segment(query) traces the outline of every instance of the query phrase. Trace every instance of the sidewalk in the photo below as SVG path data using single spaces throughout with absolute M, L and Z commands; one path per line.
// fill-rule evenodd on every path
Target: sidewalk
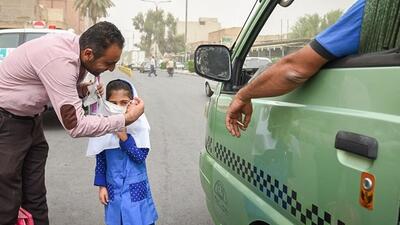
M 199 76 L 194 72 L 190 72 L 187 70 L 180 70 L 176 69 L 175 68 L 174 73 L 184 74 L 186 75 Z M 167 70 L 165 69 L 159 69 L 159 70 L 167 72 Z
M 187 70 L 175 70 L 176 73 L 186 74 L 188 75 L 199 76 L 194 72 L 190 72 Z

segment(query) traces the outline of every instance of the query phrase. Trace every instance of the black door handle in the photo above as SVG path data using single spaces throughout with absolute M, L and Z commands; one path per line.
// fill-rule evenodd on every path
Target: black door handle
M 339 131 L 336 135 L 335 144 L 335 148 L 338 149 L 356 154 L 367 158 L 375 160 L 377 158 L 378 146 L 378 142 L 375 138 L 355 133 L 344 131 Z

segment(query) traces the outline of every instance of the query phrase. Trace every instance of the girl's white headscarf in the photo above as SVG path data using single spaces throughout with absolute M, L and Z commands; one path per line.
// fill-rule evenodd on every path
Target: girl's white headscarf
M 131 134 L 135 140 L 137 147 L 142 148 L 150 148 L 150 139 L 149 134 L 150 130 L 150 126 L 144 112 L 136 121 L 127 127 L 127 133 Z M 119 140 L 118 136 L 114 133 L 111 133 L 98 137 L 89 138 L 89 141 L 87 151 L 87 156 L 94 156 L 107 149 L 119 148 Z M 111 113 L 105 105 L 105 100 L 103 99 L 99 101 L 99 110 L 98 114 L 106 116 L 111 115 Z M 138 96 L 136 90 L 131 82 L 125 79 L 121 79 L 128 83 L 131 87 L 133 92 L 133 96 Z

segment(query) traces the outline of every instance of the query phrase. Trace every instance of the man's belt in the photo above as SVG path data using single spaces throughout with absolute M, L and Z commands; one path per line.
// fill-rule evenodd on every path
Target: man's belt
M 11 113 L 4 109 L 0 107 L 0 114 L 8 117 L 11 118 L 22 120 L 33 120 L 39 116 L 41 114 L 37 114 L 33 116 L 19 116 Z

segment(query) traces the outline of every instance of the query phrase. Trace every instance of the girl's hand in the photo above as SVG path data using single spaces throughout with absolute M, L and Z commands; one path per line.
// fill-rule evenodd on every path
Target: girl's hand
M 99 187 L 99 198 L 100 202 L 104 205 L 107 205 L 109 201 L 108 196 L 108 192 L 106 187 Z
M 118 137 L 121 141 L 126 141 L 128 138 L 127 134 L 127 130 L 125 126 L 122 131 L 116 133 Z

